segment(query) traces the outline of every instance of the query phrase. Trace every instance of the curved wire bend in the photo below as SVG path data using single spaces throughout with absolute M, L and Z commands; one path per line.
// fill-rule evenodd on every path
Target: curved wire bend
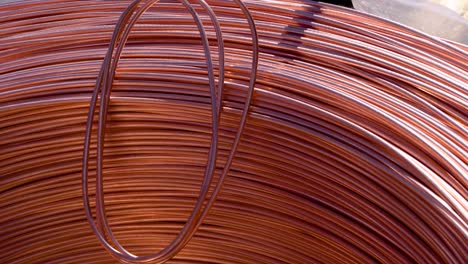
M 166 248 L 155 254 L 144 256 L 136 256 L 125 249 L 118 241 L 114 235 L 108 223 L 104 206 L 103 179 L 102 173 L 103 157 L 103 147 L 105 136 L 105 128 L 113 80 L 120 57 L 131 30 L 141 15 L 159 0 L 149 0 L 140 7 L 142 0 L 134 0 L 122 14 L 115 27 L 109 48 L 96 81 L 96 85 L 91 99 L 86 127 L 82 168 L 82 188 L 85 212 L 90 226 L 102 245 L 116 258 L 124 262 L 151 262 L 162 263 L 174 257 L 190 240 L 207 215 L 222 187 L 235 155 L 246 121 L 253 94 L 257 73 L 259 55 L 258 36 L 253 18 L 245 4 L 240 0 L 234 0 L 239 6 L 246 17 L 251 31 L 253 52 L 250 79 L 246 100 L 237 133 L 221 175 L 208 201 L 207 196 L 213 179 L 217 158 L 219 126 L 222 107 L 224 80 L 224 47 L 221 29 L 215 13 L 204 0 L 197 0 L 209 16 L 213 24 L 217 37 L 219 57 L 219 73 L 218 86 L 216 90 L 213 62 L 210 50 L 208 38 L 201 19 L 191 4 L 186 0 L 180 0 L 192 16 L 200 33 L 205 54 L 211 96 L 212 112 L 212 128 L 211 143 L 203 181 L 197 203 L 183 228 L 177 236 Z M 98 125 L 96 182 L 96 225 L 92 215 L 88 192 L 88 173 L 89 155 L 93 120 L 96 110 L 96 105 L 100 93 L 100 99 Z

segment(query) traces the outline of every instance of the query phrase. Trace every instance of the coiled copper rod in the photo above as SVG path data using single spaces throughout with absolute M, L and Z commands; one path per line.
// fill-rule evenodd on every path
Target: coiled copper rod
M 165 249 L 180 234 L 196 205 L 204 178 L 216 125 L 219 129 L 215 168 L 210 189 L 203 212 L 190 228 L 179 252 L 171 251 L 170 263 L 466 263 L 468 226 L 467 201 L 467 47 L 432 37 L 406 27 L 352 10 L 306 0 L 272 1 L 268 0 L 243 1 L 255 20 L 259 55 L 257 77 L 250 107 L 248 95 L 254 76 L 252 29 L 236 1 L 206 0 L 218 19 L 223 41 L 220 49 L 215 23 L 206 9 L 198 1 L 189 1 L 203 24 L 208 38 L 217 87 L 218 92 L 213 93 L 201 37 L 193 18 L 180 1 L 162 1 L 147 10 L 129 30 L 128 41 L 115 39 L 121 55 L 114 54 L 102 73 L 109 80 L 100 89 L 97 106 L 105 111 L 96 116 L 89 144 L 89 200 L 92 211 L 105 207 L 103 214 L 95 214 L 98 229 L 110 241 L 104 221 L 106 217 L 115 241 L 136 256 L 150 255 Z M 117 22 L 132 1 L 89 1 L 29 0 L 0 3 L 0 249 L 0 263 L 116 263 L 115 259 L 107 254 L 90 228 L 84 215 L 81 182 L 83 144 L 90 101 Z M 102 152 L 103 205 L 96 207 L 96 184 L 99 148 Z M 234 149 L 233 142 L 241 131 L 242 136 L 225 179 L 220 179 Z M 219 111 L 220 123 L 212 121 Z M 102 139 L 100 148 L 98 132 L 100 126 Z M 244 130 L 238 127 L 246 117 Z

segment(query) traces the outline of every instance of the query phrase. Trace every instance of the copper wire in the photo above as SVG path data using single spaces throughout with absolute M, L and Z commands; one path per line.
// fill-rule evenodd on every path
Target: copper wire
M 344 8 L 305 0 L 207 1 L 162 1 L 145 10 L 142 3 L 132 9 L 130 1 L 87 1 L 31 0 L 0 3 L 0 209 L 0 263 L 116 263 L 115 259 L 106 253 L 95 234 L 121 252 L 113 255 L 123 262 L 148 261 L 178 263 L 465 263 L 467 259 L 467 111 L 467 46 L 438 39 L 379 18 Z M 86 129 L 89 134 L 89 202 L 96 234 L 91 230 L 84 214 L 81 175 Z M 92 97 L 100 114 L 91 112 L 87 130 L 87 118 Z M 244 3 L 256 22 L 249 21 L 248 12 L 238 6 Z M 258 72 L 256 66 L 256 33 L 258 37 Z M 204 27 L 196 27 L 197 15 Z M 114 30 L 119 20 L 123 29 Z M 164 252 L 154 259 L 153 252 Z
M 123 14 L 117 24 L 110 47 L 99 75 L 96 88 L 91 100 L 91 107 L 88 117 L 85 141 L 85 148 L 83 162 L 83 190 L 84 204 L 88 220 L 94 232 L 108 251 L 122 261 L 155 262 L 164 262 L 176 255 L 189 241 L 207 214 L 220 191 L 226 175 L 230 167 L 244 127 L 256 77 L 256 70 L 258 62 L 258 42 L 253 19 L 244 4 L 236 0 L 246 15 L 253 35 L 254 50 L 252 70 L 252 74 L 244 111 L 241 118 L 241 122 L 222 173 L 213 192 L 204 208 L 202 206 L 206 199 L 215 169 L 218 144 L 218 133 L 224 81 L 224 52 L 221 29 L 214 13 L 205 1 L 200 1 L 201 5 L 209 14 L 215 28 L 218 40 L 219 66 L 218 92 L 215 91 L 215 82 L 213 66 L 209 48 L 209 42 L 201 21 L 193 7 L 186 1 L 182 1 L 194 18 L 202 36 L 210 87 L 212 110 L 212 128 L 211 145 L 200 196 L 186 224 L 175 240 L 163 250 L 156 254 L 147 256 L 136 256 L 127 251 L 117 240 L 110 229 L 104 209 L 102 174 L 102 161 L 105 123 L 112 85 L 113 78 L 119 58 L 131 29 L 139 17 L 157 1 L 153 0 L 146 3 L 128 23 L 124 31 L 120 31 L 121 26 L 129 15 L 138 5 L 140 1 L 134 1 Z M 87 176 L 89 151 L 93 121 L 97 96 L 102 85 L 106 89 L 102 89 L 99 116 L 99 127 L 98 131 L 96 197 L 97 222 L 105 227 L 100 230 L 94 223 L 88 198 Z M 104 231 L 106 232 L 112 242 L 119 249 L 115 249 L 106 239 Z M 113 50 L 119 37 L 121 39 L 117 47 L 116 55 L 112 56 Z M 115 59 L 110 63 L 113 56 Z

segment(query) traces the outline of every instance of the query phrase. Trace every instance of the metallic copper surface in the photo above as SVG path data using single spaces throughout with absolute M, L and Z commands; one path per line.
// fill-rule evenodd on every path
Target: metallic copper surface
M 435 38 L 405 27 L 345 8 L 305 0 L 205 1 L 121 1 L 89 1 L 27 0 L 0 3 L 0 263 L 113 263 L 117 262 L 184 263 L 463 263 L 467 262 L 467 112 L 468 100 L 467 47 Z M 87 193 L 82 193 L 82 175 L 88 180 Z

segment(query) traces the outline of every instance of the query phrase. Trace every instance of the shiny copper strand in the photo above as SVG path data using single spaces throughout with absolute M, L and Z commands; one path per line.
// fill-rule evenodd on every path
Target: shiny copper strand
M 116 259 L 107 254 L 87 222 L 83 207 L 81 180 L 86 121 L 93 92 L 110 93 L 109 103 L 100 95 L 96 108 L 109 110 L 95 114 L 89 154 L 89 199 L 98 230 L 107 232 L 103 220 L 107 219 L 112 233 L 123 248 L 138 256 L 151 255 L 167 247 L 181 231 L 194 208 L 204 180 L 211 186 L 205 197 L 209 200 L 217 183 L 223 187 L 203 221 L 192 225 L 180 252 L 171 250 L 169 263 L 465 263 L 467 259 L 467 103 L 467 47 L 433 38 L 405 27 L 348 9 L 304 0 L 273 1 L 259 0 L 243 1 L 253 15 L 259 38 L 259 64 L 251 106 L 248 97 L 254 71 L 253 33 L 245 15 L 235 1 L 206 1 L 219 21 L 225 52 L 215 31 L 216 25 L 198 0 L 189 1 L 203 22 L 208 38 L 218 92 L 213 93 L 199 29 L 181 1 L 162 1 L 149 8 L 135 24 L 115 66 L 103 67 L 103 74 L 116 74 L 101 88 L 96 82 L 118 20 L 131 1 L 83 1 L 29 0 L 0 3 L 0 202 L 0 263 L 115 263 Z M 97 146 L 102 138 L 102 164 L 103 194 L 105 215 L 96 214 L 95 201 Z M 215 175 L 206 178 L 211 143 L 218 133 Z M 223 182 L 218 180 L 232 152 L 233 163 Z M 232 146 L 239 130 L 242 134 L 237 151 Z M 222 85 L 222 59 L 224 53 L 224 89 Z M 246 118 L 245 128 L 240 127 L 243 113 Z M 220 123 L 213 122 L 219 111 Z M 104 133 L 98 138 L 98 125 Z

